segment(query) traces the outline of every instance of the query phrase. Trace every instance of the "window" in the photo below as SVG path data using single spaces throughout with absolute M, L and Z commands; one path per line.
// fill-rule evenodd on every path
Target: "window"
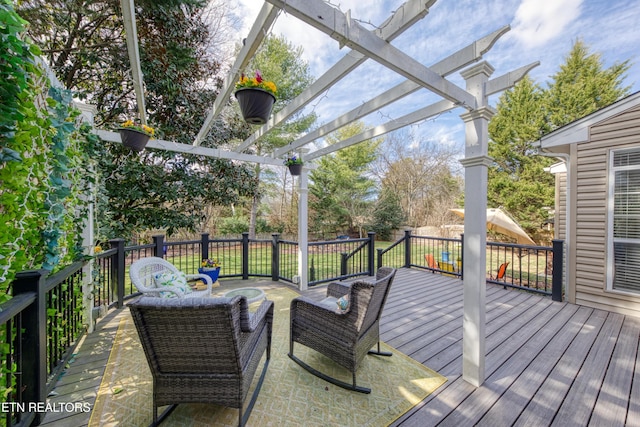
M 609 268 L 608 280 L 610 289 L 640 293 L 640 149 L 633 150 L 612 151 L 610 175 L 610 202 L 612 206 L 612 215 L 610 223 L 610 233 Z

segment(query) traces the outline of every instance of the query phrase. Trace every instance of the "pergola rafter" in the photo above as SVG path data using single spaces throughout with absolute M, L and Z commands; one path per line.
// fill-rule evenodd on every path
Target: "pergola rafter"
M 258 129 L 248 138 L 233 151 L 241 152 L 252 145 L 270 130 L 299 111 L 368 59 L 366 56 L 356 51 L 350 51 L 285 107 L 274 115 L 269 121 Z M 391 41 L 400 35 L 418 21 L 426 16 L 430 7 L 434 4 L 436 0 L 409 0 L 398 9 L 393 15 L 380 25 L 379 29 L 372 32 L 384 40 Z
M 358 134 L 344 140 L 338 141 L 328 146 L 319 149 L 305 156 L 305 160 L 313 160 L 351 146 L 380 136 L 415 123 L 438 115 L 454 109 L 458 106 L 449 100 L 442 100 L 396 119 L 394 119 L 384 124 L 369 128 Z
M 282 166 L 282 161 L 271 157 L 261 156 L 243 153 L 236 153 L 225 149 L 197 146 L 158 139 L 152 139 L 147 143 L 146 147 L 155 149 L 195 155 L 199 155 L 224 159 L 256 163 L 275 166 Z M 102 140 L 112 142 L 121 142 L 121 138 L 119 133 L 105 130 L 98 130 L 96 133 Z
M 295 0 L 266 0 L 269 2 L 334 38 L 342 45 L 347 46 L 378 62 L 382 65 L 409 79 L 468 110 L 474 110 L 477 106 L 476 99 L 465 90 L 452 83 L 373 33 L 367 30 L 355 20 L 326 3 L 321 1 Z
M 131 66 L 132 83 L 133 83 L 138 109 L 139 118 L 142 124 L 146 124 L 146 106 L 144 92 L 144 87 L 143 74 L 141 69 L 138 42 L 137 30 L 135 18 L 134 0 L 121 0 L 121 6 L 125 31 L 127 35 L 126 40 L 129 59 Z
M 221 91 L 216 98 L 213 105 L 193 143 L 194 146 L 199 146 L 210 130 L 214 121 L 219 115 L 227 104 L 230 97 L 235 87 L 235 82 L 239 79 L 241 71 L 246 67 L 251 58 L 257 50 L 267 34 L 266 29 L 270 28 L 276 19 L 280 10 L 265 2 L 258 15 L 234 63 L 223 84 Z
M 388 43 L 425 15 L 436 0 L 409 0 L 378 29 L 369 32 L 350 16 L 350 12 L 344 13 L 322 0 L 266 0 L 251 31 L 193 145 L 151 139 L 148 147 L 270 165 L 282 165 L 278 157 L 292 150 L 305 153 L 305 160 L 313 160 L 336 151 L 459 107 L 466 109 L 461 118 L 465 124 L 465 156 L 461 161 L 465 171 L 465 206 L 475 214 L 465 216 L 463 350 L 463 379 L 477 387 L 484 382 L 486 310 L 485 305 L 487 170 L 493 160 L 488 155 L 488 123 L 495 111 L 487 104 L 489 96 L 511 87 L 539 63 L 530 64 L 490 80 L 494 68 L 486 62 L 480 62 L 460 72 L 466 84 L 464 89 L 447 80 L 448 75 L 478 61 L 510 27 L 503 27 L 429 67 L 425 66 Z M 281 9 L 318 29 L 352 50 L 299 96 L 233 150 L 212 149 L 200 146 L 215 119 L 229 101 L 236 79 L 260 45 Z M 372 59 L 408 80 L 386 91 L 319 128 L 266 156 L 261 156 L 242 153 L 266 133 L 308 104 L 352 71 L 367 59 Z M 310 152 L 305 146 L 346 125 L 423 88 L 444 99 L 367 130 L 344 141 Z M 307 217 L 309 168 L 306 164 L 298 181 L 298 257 L 299 287 L 304 290 L 307 286 L 308 256 L 308 230 Z M 130 52 L 137 49 L 137 44 L 127 40 L 134 69 L 139 69 L 139 54 Z M 128 38 L 136 38 L 134 19 L 124 17 Z M 100 130 L 99 135 L 105 140 L 119 142 L 119 134 Z M 142 96 L 142 74 L 137 81 L 133 72 L 137 98 Z M 133 14 L 133 0 L 121 0 L 125 9 Z M 143 99 L 138 108 L 144 108 Z
M 423 87 L 410 80 L 406 80 L 327 124 L 307 134 L 285 146 L 274 150 L 274 157 L 279 157 L 289 152 L 314 141 L 326 135 L 351 122 L 355 121 L 388 105 L 422 88 Z M 469 65 L 481 59 L 482 55 L 487 52 L 500 37 L 508 31 L 510 27 L 506 26 L 478 40 L 454 53 L 430 67 L 435 72 L 444 77 Z

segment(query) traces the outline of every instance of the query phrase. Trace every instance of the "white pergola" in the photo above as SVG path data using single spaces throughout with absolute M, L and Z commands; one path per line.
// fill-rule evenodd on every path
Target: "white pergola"
M 465 110 L 460 116 L 465 124 L 465 153 L 461 162 L 465 170 L 465 209 L 475 214 L 464 216 L 465 236 L 464 255 L 463 379 L 475 386 L 480 386 L 485 380 L 485 334 L 487 169 L 493 160 L 488 155 L 488 123 L 495 111 L 488 105 L 488 97 L 511 87 L 538 63 L 533 63 L 491 79 L 495 69 L 481 58 L 510 27 L 505 26 L 429 66 L 425 66 L 392 45 L 391 41 L 427 15 L 436 0 L 408 0 L 376 30 L 368 30 L 350 16 L 322 0 L 266 0 L 261 9 L 217 97 L 192 145 L 162 140 L 151 140 L 147 146 L 152 148 L 283 167 L 281 158 L 291 151 L 305 151 L 304 160 L 308 162 L 336 151 L 457 108 Z M 281 10 L 334 38 L 340 46 L 352 49 L 296 98 L 232 150 L 209 148 L 199 145 L 209 132 L 214 121 L 229 103 L 237 79 L 257 50 Z M 406 80 L 285 146 L 262 156 L 243 153 L 268 132 L 306 106 L 368 59 L 375 61 L 400 75 Z M 380 124 L 348 139 L 327 147 L 315 149 L 314 143 L 333 131 L 397 101 L 424 87 L 443 99 L 399 118 Z M 144 103 L 143 77 L 140 66 L 133 0 L 121 0 L 134 85 L 141 122 L 146 123 Z M 307 204 L 309 167 L 305 167 L 298 181 L 299 204 L 298 211 L 299 266 L 300 290 L 306 290 L 308 285 L 307 270 L 308 230 Z M 121 142 L 119 133 L 98 130 L 99 137 L 108 141 Z M 459 71 L 467 87 L 460 87 L 445 78 Z

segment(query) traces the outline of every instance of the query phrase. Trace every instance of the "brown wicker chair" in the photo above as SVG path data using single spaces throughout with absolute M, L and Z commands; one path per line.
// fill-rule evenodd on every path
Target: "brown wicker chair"
M 187 299 L 144 297 L 129 305 L 153 378 L 153 425 L 157 425 L 167 417 L 178 403 L 213 403 L 239 409 L 239 425 L 243 426 L 247 421 L 259 392 L 269 363 L 270 357 L 273 316 L 273 301 L 263 301 L 255 313 L 249 313 L 245 296 L 238 296 L 231 298 L 193 298 Z M 261 375 L 247 409 L 243 415 L 243 404 L 262 357 L 266 350 L 266 358 Z M 159 418 L 157 408 L 165 405 L 171 405 Z
M 356 372 L 360 363 L 368 353 L 390 357 L 392 353 L 380 352 L 379 331 L 379 321 L 391 285 L 396 272 L 394 268 L 382 267 L 376 272 L 376 281 L 356 281 L 350 284 L 330 283 L 327 290 L 327 298 L 320 302 L 304 297 L 296 297 L 291 304 L 290 345 L 289 357 L 309 372 L 331 383 L 344 388 L 370 394 L 370 389 L 356 385 Z M 298 342 L 323 354 L 352 372 L 352 385 L 322 373 L 308 365 L 294 355 L 294 342 Z M 349 307 L 344 311 L 339 310 L 336 302 L 340 297 L 349 294 Z M 370 350 L 377 342 L 377 351 Z

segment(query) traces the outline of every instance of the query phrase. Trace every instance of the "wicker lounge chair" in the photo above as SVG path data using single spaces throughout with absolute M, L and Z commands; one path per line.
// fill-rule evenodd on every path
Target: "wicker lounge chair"
M 245 296 L 238 296 L 231 298 L 191 298 L 187 299 L 144 297 L 129 305 L 153 378 L 153 425 L 158 425 L 179 403 L 212 403 L 239 409 L 239 426 L 243 426 L 247 421 L 259 392 L 270 360 L 273 313 L 273 301 L 263 301 L 255 313 L 250 313 Z M 246 410 L 243 415 L 243 405 L 262 357 L 266 350 L 266 357 L 260 378 Z M 171 405 L 159 418 L 157 407 Z
M 155 277 L 160 274 L 167 273 L 180 274 L 180 272 L 174 265 L 162 258 L 156 257 L 146 257 L 133 262 L 130 268 L 129 273 L 132 283 L 136 286 L 137 290 L 147 296 L 161 296 L 160 292 L 155 282 Z M 178 287 L 170 286 L 162 286 L 161 290 L 176 297 L 182 298 L 205 297 L 210 296 L 213 283 L 210 277 L 205 274 L 191 274 L 185 275 L 187 280 L 202 279 L 205 283 L 208 289 L 200 291 L 193 291 L 186 293 Z
M 381 352 L 379 338 L 379 321 L 390 287 L 396 272 L 394 268 L 382 267 L 377 272 L 375 281 L 356 281 L 350 284 L 330 283 L 327 290 L 327 298 L 320 302 L 304 297 L 296 297 L 291 304 L 290 345 L 289 357 L 309 372 L 327 381 L 344 388 L 370 394 L 370 389 L 356 385 L 356 372 L 360 363 L 367 354 L 391 356 L 391 353 Z M 352 372 L 352 384 L 346 383 L 322 373 L 305 363 L 294 355 L 294 342 L 298 342 L 323 354 Z M 348 307 L 344 310 L 339 309 L 337 302 L 344 295 L 349 295 Z M 370 350 L 377 342 L 377 351 Z

